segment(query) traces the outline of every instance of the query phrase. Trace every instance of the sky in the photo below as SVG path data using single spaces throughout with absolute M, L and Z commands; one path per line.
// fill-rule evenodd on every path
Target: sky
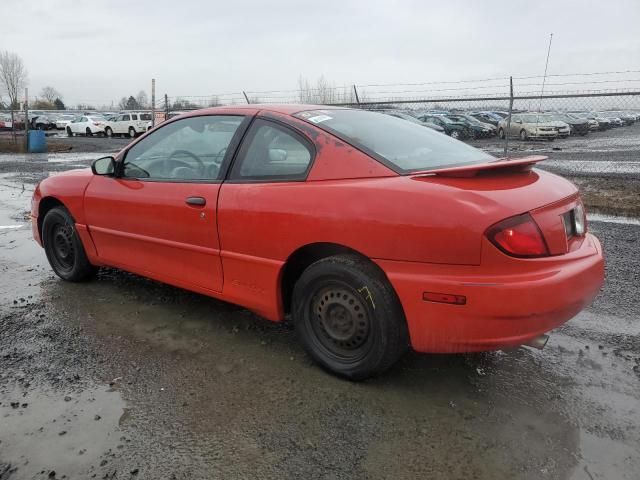
M 640 1 L 522 1 L 518 0 L 360 1 L 292 1 L 142 0 L 106 0 L 101 2 L 70 0 L 15 2 L 0 0 L 0 48 L 21 55 L 29 72 L 30 96 L 38 94 L 45 85 L 56 87 L 67 104 L 86 103 L 103 106 L 144 89 L 149 94 L 151 78 L 156 78 L 156 94 L 174 97 L 296 89 L 301 76 L 314 82 L 321 75 L 336 85 L 404 84 L 543 74 L 550 32 L 554 35 L 548 70 L 551 74 L 640 70 Z M 630 74 L 625 79 L 640 79 L 640 73 Z

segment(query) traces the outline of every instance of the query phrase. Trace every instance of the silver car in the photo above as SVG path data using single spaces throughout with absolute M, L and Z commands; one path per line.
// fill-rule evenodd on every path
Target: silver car
M 510 129 L 507 128 L 508 118 L 501 120 L 498 124 L 498 134 L 500 138 L 505 138 L 506 135 L 519 137 L 521 140 L 534 139 L 545 139 L 551 141 L 555 140 L 559 135 L 559 128 L 555 122 L 546 120 L 544 114 L 526 113 L 521 114 L 516 114 L 512 115 Z M 565 124 L 568 132 L 569 126 Z

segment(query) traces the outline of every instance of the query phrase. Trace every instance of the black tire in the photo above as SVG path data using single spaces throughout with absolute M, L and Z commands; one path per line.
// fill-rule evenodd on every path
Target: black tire
M 47 258 L 54 272 L 64 280 L 75 282 L 85 281 L 93 276 L 97 270 L 89 261 L 75 227 L 75 222 L 67 210 L 63 207 L 54 207 L 46 213 L 42 225 L 42 240 Z
M 68 137 L 73 137 L 74 134 L 73 133 L 70 128 L 71 127 L 66 127 L 66 132 Z
M 110 138 L 114 137 L 113 136 L 113 132 L 111 128 L 109 127 L 108 126 L 105 130 L 105 135 Z
M 136 134 L 136 132 L 134 128 L 132 127 L 130 127 L 128 131 L 128 133 L 130 138 L 135 138 Z
M 85 133 L 87 137 L 92 136 L 93 136 L 92 132 L 89 127 L 87 127 Z
M 310 356 L 322 367 L 333 374 L 353 380 L 360 380 L 380 374 L 393 365 L 408 348 L 408 335 L 404 313 L 395 292 L 382 272 L 372 263 L 355 255 L 338 255 L 317 261 L 304 271 L 294 287 L 292 306 L 293 319 L 299 339 Z

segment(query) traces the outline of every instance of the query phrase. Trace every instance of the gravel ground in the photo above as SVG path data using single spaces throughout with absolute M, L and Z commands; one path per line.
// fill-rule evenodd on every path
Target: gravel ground
M 73 138 L 61 140 L 74 147 L 70 153 L 45 156 L 0 156 L 0 479 L 89 478 L 199 479 L 203 478 L 344 479 L 422 478 L 551 479 L 637 479 L 640 468 L 640 308 L 635 300 L 640 282 L 639 221 L 593 216 L 589 227 L 602 240 L 607 258 L 607 283 L 592 306 L 555 332 L 543 352 L 526 349 L 474 355 L 408 355 L 384 377 L 356 384 L 333 378 L 314 366 L 298 345 L 290 327 L 265 321 L 241 308 L 114 270 L 102 270 L 96 280 L 83 284 L 68 284 L 53 277 L 42 250 L 32 240 L 26 215 L 34 182 L 53 172 L 84 165 L 121 147 L 127 140 Z M 573 175 L 598 192 L 599 182 L 614 181 L 605 171 L 600 177 Z M 640 138 L 636 144 L 618 140 L 620 152 L 640 151 Z M 580 156 L 579 161 L 603 159 L 595 147 Z M 605 160 L 619 158 L 613 148 Z M 621 152 L 622 161 L 635 158 Z

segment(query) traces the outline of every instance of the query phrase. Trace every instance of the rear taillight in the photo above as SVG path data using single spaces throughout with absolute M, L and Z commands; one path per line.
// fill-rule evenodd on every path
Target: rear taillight
M 522 214 L 502 221 L 489 228 L 487 235 L 488 239 L 497 247 L 506 254 L 513 256 L 527 258 L 549 256 L 549 251 L 543 236 L 538 226 L 529 214 Z

